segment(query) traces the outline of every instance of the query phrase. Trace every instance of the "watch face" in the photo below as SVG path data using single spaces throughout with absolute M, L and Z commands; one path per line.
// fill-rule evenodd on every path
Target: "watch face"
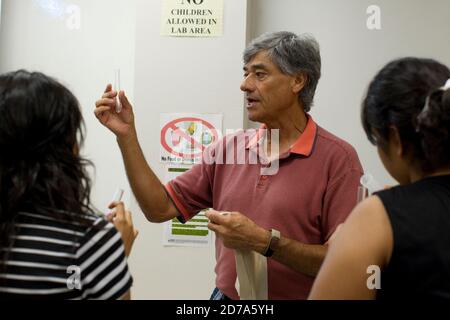
M 271 232 L 272 238 L 277 238 L 279 240 L 281 236 L 280 232 L 278 230 L 272 229 L 271 228 Z

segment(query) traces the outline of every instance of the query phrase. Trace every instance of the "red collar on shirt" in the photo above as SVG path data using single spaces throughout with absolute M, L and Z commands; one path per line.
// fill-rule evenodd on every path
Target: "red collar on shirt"
M 299 154 L 308 157 L 311 155 L 313 148 L 317 132 L 317 126 L 312 117 L 307 114 L 308 121 L 306 127 L 304 131 L 297 140 L 292 147 L 290 151 L 292 153 Z M 263 136 L 266 129 L 266 125 L 262 125 L 258 131 L 256 135 L 254 135 L 246 145 L 246 149 L 253 147 L 258 143 Z

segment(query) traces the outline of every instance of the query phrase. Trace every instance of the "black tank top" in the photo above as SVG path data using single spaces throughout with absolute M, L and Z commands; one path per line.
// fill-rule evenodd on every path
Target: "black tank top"
M 428 177 L 410 185 L 397 187 L 377 193 L 383 203 L 389 217 L 393 232 L 394 245 L 391 259 L 389 265 L 381 274 L 381 289 L 378 293 L 377 299 L 407 299 L 428 298 L 450 299 L 450 175 L 446 176 Z

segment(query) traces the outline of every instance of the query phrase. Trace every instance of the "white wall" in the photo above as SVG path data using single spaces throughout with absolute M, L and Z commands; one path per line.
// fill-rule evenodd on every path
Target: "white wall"
M 252 14 L 249 23 L 250 32 L 254 37 L 264 32 L 285 30 L 300 33 L 312 33 L 320 43 L 323 62 L 323 76 L 319 84 L 314 106 L 311 113 L 320 125 L 348 141 L 356 148 L 365 169 L 373 174 L 380 183 L 385 184 L 393 183 L 378 159 L 375 148 L 369 144 L 360 123 L 360 107 L 363 96 L 371 79 L 382 66 L 392 59 L 409 55 L 435 58 L 450 66 L 450 41 L 448 41 L 450 26 L 450 1 L 446 0 L 423 1 L 418 0 L 300 0 L 251 0 Z M 366 10 L 372 3 L 381 7 L 382 29 L 378 31 L 369 31 L 366 26 L 367 15 Z
M 241 77 L 241 55 L 245 45 L 246 19 L 246 1 L 237 0 L 225 1 L 224 36 L 216 38 L 189 39 L 160 37 L 161 1 L 75 0 L 4 0 L 3 5 L 3 15 L 0 37 L 0 73 L 22 68 L 43 72 L 59 79 L 71 89 L 80 100 L 87 126 L 87 140 L 83 153 L 95 162 L 96 168 L 92 200 L 98 208 L 103 209 L 109 202 L 117 186 L 125 186 L 129 190 L 120 155 L 113 135 L 97 123 L 93 115 L 94 103 L 101 94 L 106 84 L 113 81 L 113 69 L 121 67 L 122 87 L 134 102 L 140 139 L 147 158 L 157 174 L 163 179 L 162 166 L 158 163 L 159 147 L 159 113 L 167 112 L 224 113 L 224 128 L 243 128 L 243 99 L 239 89 Z M 152 225 L 145 220 L 134 199 L 129 199 L 137 227 L 141 232 L 136 242 L 129 262 L 134 279 L 133 296 L 139 299 L 207 299 L 214 287 L 214 246 L 204 249 L 162 247 L 162 225 Z M 65 11 L 70 4 L 80 8 L 81 29 L 69 30 L 66 25 L 71 17 Z
M 159 178 L 163 178 L 163 167 L 159 162 L 159 139 L 160 135 L 159 120 L 160 113 L 182 112 L 203 113 L 224 113 L 224 128 L 238 129 L 243 127 L 243 97 L 239 88 L 242 77 L 242 67 L 241 56 L 245 46 L 246 34 L 246 0 L 226 0 L 224 14 L 224 33 L 222 37 L 212 38 L 184 38 L 160 37 L 160 21 L 161 1 L 153 1 L 139 0 L 137 9 L 136 63 L 135 112 L 140 141 L 147 159 Z M 141 229 L 140 239 L 131 260 L 136 276 L 146 280 L 135 284 L 135 293 L 137 297 L 156 299 L 208 299 L 214 285 L 214 268 L 215 262 L 214 245 L 208 248 L 165 248 L 160 245 L 163 226 L 147 224 L 142 215 L 138 215 L 138 224 Z M 139 211 L 136 205 L 133 211 Z
M 83 154 L 96 163 L 96 171 L 93 175 L 94 183 L 92 200 L 99 209 L 105 209 L 113 196 L 116 186 L 127 186 L 127 181 L 122 166 L 121 158 L 115 143 L 105 129 L 99 125 L 93 114 L 95 101 L 100 97 L 107 83 L 113 81 L 114 68 L 122 68 L 122 85 L 133 97 L 134 77 L 134 60 L 135 6 L 132 1 L 108 0 L 74 0 L 70 1 L 14 0 L 5 0 L 3 4 L 3 14 L 0 32 L 0 73 L 20 69 L 43 72 L 58 79 L 74 92 L 80 101 L 87 128 L 87 137 Z M 70 3 L 80 7 L 80 29 L 71 30 L 66 27 L 70 16 L 64 11 Z M 57 5 L 52 7 L 52 3 Z

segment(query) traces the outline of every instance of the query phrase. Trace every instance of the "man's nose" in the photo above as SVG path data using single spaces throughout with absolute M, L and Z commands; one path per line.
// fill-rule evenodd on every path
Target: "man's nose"
M 240 87 L 241 91 L 248 92 L 253 90 L 253 85 L 249 75 L 242 80 Z

